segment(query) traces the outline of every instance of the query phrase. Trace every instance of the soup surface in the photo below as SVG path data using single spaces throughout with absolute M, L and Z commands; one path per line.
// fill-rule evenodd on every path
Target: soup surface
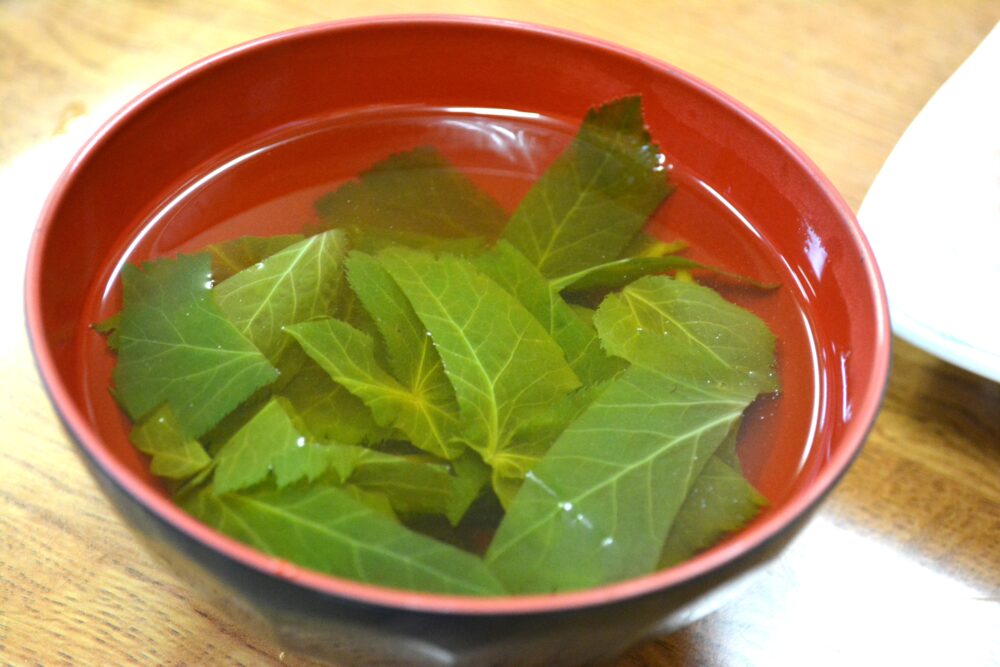
M 547 117 L 515 110 L 407 106 L 371 109 L 305 122 L 254 140 L 181 179 L 143 219 L 137 220 L 91 293 L 89 321 L 101 321 L 121 308 L 120 274 L 124 265 L 201 250 L 209 245 L 245 236 L 268 236 L 297 233 L 318 222 L 315 204 L 320 198 L 392 154 L 430 145 L 510 213 L 577 133 L 579 120 Z M 761 318 L 776 336 L 776 366 L 781 385 L 781 395 L 757 398 L 743 418 L 737 450 L 745 474 L 773 506 L 783 501 L 821 459 L 825 444 L 817 441 L 824 417 L 826 384 L 811 326 L 809 295 L 749 220 L 722 195 L 724 184 L 708 184 L 671 159 L 669 137 L 656 137 L 665 156 L 664 167 L 677 188 L 649 221 L 646 230 L 660 240 L 687 244 L 683 256 L 764 283 L 781 285 L 778 289 L 765 289 L 711 274 L 696 273 L 697 279 Z M 100 336 L 82 330 L 79 341 L 84 351 L 83 383 L 95 424 L 121 424 L 120 432 L 104 434 L 121 457 L 132 459 L 142 457 L 128 442 L 129 423 L 109 393 L 115 360 Z M 446 537 L 476 551 L 489 541 L 481 529 L 499 509 L 488 504 L 474 507 L 465 536 Z M 419 530 L 439 537 L 447 533 L 435 521 L 411 521 Z

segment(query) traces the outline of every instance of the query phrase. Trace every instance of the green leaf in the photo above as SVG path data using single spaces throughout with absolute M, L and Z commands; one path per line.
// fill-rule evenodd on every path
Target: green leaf
M 386 496 L 378 492 L 365 490 L 353 485 L 346 484 L 338 487 L 353 499 L 361 504 L 365 505 L 396 523 L 399 523 L 399 518 L 396 514 L 391 504 Z
M 622 252 L 622 257 L 660 257 L 679 252 L 687 248 L 689 244 L 678 240 L 666 242 L 643 230 L 637 233 Z
M 310 321 L 287 327 L 285 331 L 298 342 L 309 356 L 334 380 L 363 401 L 371 410 L 375 420 L 379 425 L 386 426 L 393 424 L 399 416 L 400 409 L 412 401 L 412 395 L 375 361 L 373 340 L 369 335 L 356 329 L 345 322 L 331 318 Z
M 738 471 L 742 471 L 742 466 L 737 453 L 737 448 L 742 420 L 742 418 L 734 424 L 716 452 L 716 456 L 720 458 L 722 462 Z
M 90 325 L 93 330 L 105 336 L 106 344 L 109 350 L 113 351 L 117 351 L 119 344 L 119 339 L 120 313 L 116 313 L 97 323 Z
M 493 239 L 503 228 L 508 216 L 494 200 L 480 190 L 462 173 L 454 169 L 435 148 L 422 147 L 392 155 L 360 175 L 360 180 L 349 182 L 316 202 L 316 209 L 325 222 L 333 226 L 356 225 L 361 228 L 379 228 L 399 233 L 410 233 L 443 237 L 460 237 L 479 236 Z
M 295 234 L 270 237 L 255 237 L 249 236 L 207 246 L 204 250 L 211 255 L 212 279 L 217 284 L 242 270 L 261 262 L 268 257 L 292 244 L 302 240 L 304 236 Z M 118 350 L 118 335 L 117 331 L 120 315 L 115 314 L 92 326 L 94 330 L 106 335 L 109 349 Z
M 737 531 L 758 514 L 767 501 L 739 472 L 722 461 L 719 456 L 713 456 L 697 479 L 678 513 L 662 551 L 658 567 L 667 567 L 679 563 L 712 546 L 724 535 Z
M 546 409 L 561 396 L 578 387 L 579 381 L 564 359 L 563 351 L 532 315 L 514 298 L 494 282 L 479 272 L 466 260 L 447 255 L 436 258 L 426 253 L 398 248 L 384 251 L 378 258 L 409 300 L 437 348 L 457 397 L 465 440 L 488 464 L 507 445 L 518 427 L 532 415 Z
M 231 537 L 269 554 L 291 560 L 304 567 L 375 585 L 428 592 L 465 595 L 502 595 L 503 587 L 492 577 L 479 558 L 405 528 L 378 511 L 352 497 L 351 493 L 322 483 L 293 485 L 279 490 L 266 486 L 252 491 L 218 495 L 204 489 L 180 500 L 184 509 L 202 521 Z
M 390 430 L 377 425 L 370 410 L 360 399 L 349 392 L 346 388 L 332 380 L 327 372 L 310 359 L 305 367 L 285 386 L 278 393 L 289 402 L 298 428 L 311 439 L 325 444 L 334 443 L 354 445 L 364 442 L 372 444 L 389 437 Z
M 402 230 L 381 228 L 373 226 L 362 226 L 352 225 L 344 228 L 349 238 L 352 249 L 371 254 L 375 254 L 389 247 L 402 246 L 437 253 L 446 252 L 463 256 L 474 256 L 486 250 L 485 238 L 477 236 L 453 238 L 435 236 Z
M 258 390 L 242 403 L 230 412 L 214 426 L 198 439 L 213 457 L 223 445 L 229 440 L 255 416 L 272 397 L 271 384 Z
M 474 266 L 516 298 L 535 318 L 561 347 L 571 368 L 585 385 L 609 378 L 624 366 L 619 360 L 608 356 L 601 347 L 596 330 L 575 314 L 572 309 L 550 285 L 534 265 L 509 243 L 501 240 L 492 250 L 474 259 Z
M 672 270 L 701 270 L 762 289 L 775 289 L 778 285 L 761 283 L 749 278 L 715 268 L 687 258 L 669 255 L 660 257 L 629 257 L 589 267 L 571 274 L 552 278 L 551 285 L 555 291 L 579 292 L 618 289 L 644 276 L 661 273 Z
M 608 352 L 636 364 L 670 368 L 671 374 L 691 379 L 718 380 L 726 379 L 749 384 L 763 392 L 776 390 L 779 386 L 773 369 L 774 337 L 765 323 L 748 311 L 728 302 L 712 289 L 662 276 L 649 276 L 632 283 L 619 293 L 607 296 L 595 315 L 595 325 Z
M 373 342 L 375 358 L 382 367 L 388 366 L 388 354 L 383 340 L 374 321 L 353 289 L 346 288 L 340 290 L 333 312 L 333 317 L 348 324 L 371 337 Z
M 595 314 L 595 309 L 578 304 L 570 304 L 570 307 L 580 320 L 583 321 L 587 326 L 594 327 L 593 319 Z
M 346 481 L 366 491 L 377 492 L 385 496 L 396 513 L 403 515 L 436 514 L 444 515 L 454 525 L 458 523 L 479 492 L 483 479 L 476 480 L 467 467 L 464 477 L 453 475 L 449 465 L 425 456 L 405 456 L 390 454 L 364 448 L 356 448 L 352 470 Z
M 176 480 L 183 480 L 208 467 L 211 463 L 211 459 L 198 441 L 184 434 L 181 430 L 171 409 L 168 404 L 164 404 L 131 429 L 129 439 L 138 449 L 152 457 L 150 471 L 158 476 Z
M 344 234 L 338 231 L 330 231 L 306 239 L 290 246 L 218 284 L 215 290 L 220 308 L 255 345 L 274 363 L 279 357 L 289 341 L 280 328 L 328 314 L 335 299 L 342 271 L 341 265 L 346 245 Z
M 555 162 L 528 193 L 512 217 L 503 234 L 504 238 L 521 251 L 547 277 L 565 275 L 618 257 L 671 190 L 658 149 L 652 142 L 643 122 L 640 98 L 634 95 L 589 111 L 573 143 Z
M 458 457 L 465 447 L 454 439 L 458 418 L 458 407 L 453 389 L 431 338 L 405 295 L 387 271 L 372 257 L 364 253 L 352 252 L 346 262 L 349 283 L 372 318 L 385 344 L 389 361 L 395 378 L 413 394 L 415 405 L 423 410 L 423 419 L 413 420 L 411 428 L 405 430 L 415 446 L 430 453 L 450 460 Z
M 492 460 L 492 486 L 504 509 L 509 506 L 525 477 L 539 462 L 558 437 L 609 385 L 606 381 L 584 386 L 554 402 L 550 409 L 531 418 L 520 428 L 511 443 Z
M 252 486 L 264 480 L 272 469 L 279 488 L 304 478 L 312 480 L 324 473 L 330 464 L 330 454 L 327 448 L 310 441 L 297 430 L 289 413 L 289 408 L 283 399 L 277 398 L 270 401 L 220 449 L 216 456 L 216 468 L 213 482 L 215 493 L 222 494 Z
M 457 525 L 465 516 L 467 511 L 480 496 L 485 485 L 490 481 L 491 469 L 473 450 L 467 450 L 463 455 L 451 463 L 454 474 L 452 483 L 453 489 L 453 497 L 445 513 L 446 517 L 453 526 Z
M 528 476 L 501 523 L 486 556 L 493 573 L 514 593 L 540 593 L 579 589 L 624 579 L 654 570 L 670 526 L 701 469 L 756 393 L 738 385 L 699 381 L 690 383 L 649 368 L 634 366 L 622 373 L 564 432 Z
M 263 261 L 267 258 L 293 244 L 302 241 L 303 236 L 298 234 L 267 237 L 247 236 L 207 246 L 204 250 L 210 253 L 213 280 L 218 284 L 239 272 Z
M 277 372 L 262 354 L 223 314 L 212 297 L 209 255 L 203 254 L 144 264 L 143 270 L 127 264 L 122 271 L 123 297 L 118 362 L 114 372 L 116 397 L 134 422 L 168 401 L 183 432 L 190 437 L 199 437 L 262 386 L 276 380 Z
M 299 324 L 286 328 L 287 332 L 294 337 L 312 359 L 334 380 L 363 401 L 371 411 L 376 423 L 384 427 L 392 426 L 408 436 L 413 442 L 429 448 L 435 443 L 448 443 L 447 434 L 437 431 L 442 423 L 446 423 L 451 416 L 442 412 L 442 408 L 406 388 L 384 370 L 375 359 L 373 342 L 370 336 L 338 320 L 328 318 Z M 450 449 L 441 453 L 451 453 Z
M 569 274 L 552 277 L 551 287 L 558 292 L 583 292 L 599 289 L 611 290 L 620 288 L 644 276 L 679 268 L 684 269 L 693 268 L 699 264 L 688 259 L 671 255 L 660 257 L 627 257 L 589 266 Z

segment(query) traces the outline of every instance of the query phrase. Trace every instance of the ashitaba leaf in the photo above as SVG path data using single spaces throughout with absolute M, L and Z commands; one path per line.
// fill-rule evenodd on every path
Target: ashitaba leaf
M 643 278 L 605 299 L 594 318 L 605 349 L 633 364 L 593 401 L 580 417 L 571 423 L 530 473 L 508 509 L 487 554 L 487 562 L 509 589 L 519 592 L 546 592 L 577 589 L 635 576 L 654 570 L 680 510 L 704 468 L 734 428 L 744 410 L 761 391 L 773 391 L 777 385 L 772 372 L 774 339 L 767 326 L 753 315 L 729 303 L 707 288 L 659 276 Z M 693 542 L 682 525 L 678 550 Z M 740 505 L 732 523 L 743 521 L 745 506 Z M 716 516 L 715 530 L 726 522 Z
M 609 380 L 584 386 L 554 401 L 548 410 L 526 421 L 518 430 L 512 441 L 494 457 L 491 463 L 493 488 L 503 508 L 508 508 L 527 474 L 535 467 L 559 436 L 609 385 Z
M 475 258 L 473 262 L 477 268 L 517 299 L 536 319 L 561 347 L 570 366 L 584 384 L 608 379 L 624 366 L 619 360 L 608 356 L 601 346 L 596 331 L 592 325 L 582 320 L 551 286 L 534 265 L 509 243 L 501 240 L 492 250 Z
M 522 252 L 547 277 L 566 275 L 619 257 L 671 190 L 658 148 L 652 141 L 644 125 L 639 96 L 633 96 L 615 101 L 590 111 L 573 143 L 552 165 L 526 195 L 505 228 L 503 237 Z
M 477 187 L 463 174 L 450 165 L 438 151 L 430 146 L 394 154 L 360 175 L 360 180 L 348 182 L 316 203 L 317 212 L 326 223 L 335 227 L 355 225 L 362 229 L 377 228 L 400 233 L 409 233 L 443 237 L 474 237 L 495 238 L 503 228 L 508 216 L 495 201 Z
M 401 384 L 379 365 L 374 355 L 374 345 L 370 336 L 339 320 L 328 318 L 301 323 L 285 329 L 331 378 L 365 403 L 379 426 L 396 428 L 412 439 L 415 444 L 429 450 L 450 441 L 438 428 L 453 419 L 448 407 L 430 403 L 426 396 L 417 394 Z M 451 455 L 451 450 L 442 448 L 441 453 Z
M 282 331 L 282 327 L 328 314 L 336 296 L 342 273 L 342 262 L 346 244 L 343 232 L 334 230 L 316 235 L 289 246 L 262 261 L 243 270 L 217 285 L 215 292 L 220 307 L 230 320 L 273 362 L 277 361 L 289 341 Z
M 607 351 L 633 363 L 659 367 L 669 367 L 671 374 L 692 379 L 725 379 L 748 384 L 762 392 L 775 391 L 778 385 L 773 369 L 774 353 L 774 337 L 765 323 L 748 311 L 729 302 L 709 288 L 661 276 L 649 276 L 632 283 L 619 293 L 608 296 L 602 303 L 595 316 L 595 324 Z
M 182 433 L 195 438 L 207 431 L 258 389 L 276 379 L 277 372 L 263 355 L 224 315 L 215 302 L 212 290 L 209 255 L 202 254 L 144 264 L 143 270 L 127 264 L 122 271 L 123 303 L 119 332 L 120 344 L 114 378 L 117 399 L 135 422 L 168 401 Z
M 340 290 L 332 315 L 336 319 L 340 320 L 370 336 L 374 347 L 374 356 L 381 366 L 388 367 L 388 356 L 384 342 L 373 319 L 364 306 L 354 290 L 349 288 L 345 288 Z
M 445 255 L 439 257 L 399 248 L 380 252 L 379 260 L 407 297 L 433 341 L 457 396 L 465 442 L 479 453 L 488 464 L 500 453 L 523 422 L 579 386 L 580 382 L 567 363 L 563 351 L 534 317 L 509 293 L 474 268 L 467 260 Z
M 353 485 L 347 484 L 339 488 L 353 499 L 396 523 L 400 522 L 400 518 L 396 514 L 387 498 L 379 492 L 367 491 Z
M 742 465 L 738 455 L 737 447 L 739 442 L 739 434 L 742 424 L 742 418 L 732 428 L 715 454 L 724 463 L 730 467 L 742 473 Z
M 212 460 L 198 441 L 184 434 L 181 430 L 169 405 L 165 403 L 136 425 L 130 432 L 130 441 L 141 451 L 151 456 L 150 471 L 157 476 L 177 480 L 189 478 L 209 466 Z
M 643 574 L 654 570 L 672 522 L 698 474 L 755 394 L 743 389 L 702 382 L 683 382 L 660 371 L 633 365 L 616 380 L 563 433 L 525 480 L 499 527 L 487 554 L 487 563 L 510 590 L 523 593 L 574 590 Z
M 621 253 L 621 258 L 657 257 L 661 257 L 679 252 L 687 248 L 688 243 L 677 240 L 666 242 L 642 229 L 633 237 Z
M 325 446 L 314 443 L 299 432 L 293 422 L 288 404 L 283 399 L 277 398 L 270 401 L 242 428 L 222 446 L 216 456 L 216 468 L 213 480 L 215 494 L 221 494 L 249 487 L 261 482 L 273 471 L 279 488 L 304 478 L 311 480 L 315 479 L 325 472 L 330 463 L 330 452 Z
M 371 507 L 358 501 L 351 492 L 320 482 L 295 484 L 280 490 L 267 485 L 243 492 L 216 494 L 206 487 L 180 499 L 183 508 L 202 521 L 228 535 L 266 553 L 291 560 L 304 567 L 376 585 L 439 593 L 475 595 L 501 595 L 505 591 L 477 557 L 408 529 Z
M 211 254 L 212 275 L 215 282 L 220 283 L 233 275 L 258 263 L 292 244 L 302 241 L 303 236 L 298 234 L 267 237 L 246 236 L 207 246 L 205 250 Z
M 387 271 L 372 256 L 354 251 L 348 258 L 346 265 L 350 284 L 371 316 L 385 344 L 389 361 L 395 378 L 413 394 L 415 403 L 424 412 L 423 419 L 415 420 L 410 434 L 414 445 L 435 455 L 448 459 L 457 458 L 465 448 L 455 439 L 458 416 L 458 407 L 454 392 L 432 340 L 405 295 Z
M 213 481 L 214 494 L 224 494 L 253 487 L 268 479 L 273 472 L 273 482 L 279 489 L 303 479 L 314 481 L 331 469 L 338 480 L 369 492 L 378 492 L 398 514 L 438 514 L 459 520 L 480 489 L 470 487 L 452 473 L 448 463 L 425 456 L 403 456 L 356 446 L 317 443 L 297 428 L 295 410 L 284 398 L 275 398 L 268 403 L 218 451 Z
M 309 437 L 324 444 L 335 443 L 349 445 L 378 443 L 390 435 L 390 431 L 377 425 L 369 408 L 358 398 L 341 385 L 332 380 L 328 374 L 313 361 L 309 361 L 277 394 L 289 401 L 297 421 L 297 426 Z
M 663 549 L 658 567 L 665 567 L 677 564 L 712 546 L 724 535 L 740 529 L 760 511 L 768 502 L 743 476 L 739 471 L 723 462 L 719 456 L 713 456 L 698 477 L 678 513 Z
M 351 248 L 369 254 L 375 254 L 386 248 L 401 246 L 437 253 L 445 252 L 462 256 L 474 256 L 486 250 L 487 246 L 485 239 L 479 236 L 465 236 L 456 238 L 432 236 L 432 235 L 371 226 L 352 225 L 343 228 L 349 238 Z
M 117 351 L 119 344 L 119 335 L 118 330 L 120 323 L 120 313 L 116 313 L 93 325 L 90 327 L 95 331 L 105 336 L 106 343 L 109 350 L 113 351 Z
M 340 453 L 351 457 L 351 473 L 345 478 L 348 482 L 367 491 L 378 492 L 387 498 L 394 511 L 401 515 L 438 514 L 447 518 L 453 525 L 458 523 L 478 494 L 486 477 L 476 478 L 470 475 L 459 476 L 454 474 L 449 464 L 423 455 L 398 455 L 357 447 L 350 454 Z
M 568 275 L 552 278 L 551 285 L 556 291 L 573 293 L 595 290 L 608 290 L 621 288 L 644 276 L 679 270 L 697 270 L 724 277 L 738 283 L 746 284 L 762 289 L 774 289 L 776 285 L 764 284 L 742 276 L 717 269 L 687 258 L 671 255 L 655 257 L 628 257 L 593 266 Z

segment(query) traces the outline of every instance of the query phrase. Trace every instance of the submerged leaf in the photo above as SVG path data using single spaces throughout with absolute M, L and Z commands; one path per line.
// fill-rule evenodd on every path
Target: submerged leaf
M 463 455 L 451 463 L 454 474 L 452 485 L 454 490 L 453 498 L 446 511 L 445 516 L 453 526 L 457 525 L 464 517 L 475 501 L 481 497 L 484 486 L 490 481 L 491 469 L 474 451 L 467 450 Z
M 151 456 L 150 472 L 158 476 L 176 480 L 185 479 L 208 467 L 212 461 L 199 442 L 183 433 L 180 428 L 173 413 L 168 404 L 164 404 L 131 429 L 129 439 L 139 450 Z
M 713 456 L 697 479 L 678 513 L 662 551 L 658 567 L 666 567 L 677 564 L 712 546 L 725 534 L 738 530 L 758 514 L 767 501 L 738 471 L 728 465 L 718 456 Z
M 388 355 L 383 341 L 374 320 L 365 308 L 354 290 L 346 287 L 340 290 L 332 315 L 336 319 L 343 321 L 372 338 L 374 349 L 374 355 L 379 364 L 384 367 L 388 365 Z
M 503 507 L 508 508 L 526 476 L 538 463 L 560 435 L 610 384 L 606 381 L 584 386 L 554 402 L 550 409 L 525 422 L 509 445 L 502 450 L 492 461 L 492 482 L 494 490 Z
M 406 296 L 432 338 L 456 393 L 466 442 L 488 463 L 506 446 L 521 423 L 579 385 L 579 381 L 566 362 L 562 351 L 536 319 L 513 297 L 463 259 L 450 256 L 435 257 L 415 251 L 393 249 L 382 252 L 379 259 Z
M 525 594 L 573 590 L 641 575 L 654 569 L 673 520 L 697 475 L 756 393 L 743 388 L 702 382 L 685 382 L 658 371 L 634 365 L 617 378 L 564 432 L 528 476 L 499 527 L 487 554 L 489 566 L 511 591 Z
M 444 412 L 442 407 L 411 391 L 402 385 L 379 365 L 374 356 L 374 346 L 370 336 L 338 320 L 327 318 L 303 323 L 287 328 L 287 332 L 294 337 L 307 353 L 330 377 L 364 402 L 379 426 L 396 428 L 427 450 L 437 443 L 450 443 L 447 434 L 437 430 L 452 416 Z M 441 454 L 453 455 L 452 449 L 442 449 Z
M 674 376 L 708 381 L 724 379 L 748 384 L 762 392 L 777 390 L 777 380 L 773 373 L 774 337 L 765 323 L 748 311 L 727 301 L 712 289 L 662 276 L 649 276 L 632 283 L 619 293 L 608 296 L 602 303 L 595 316 L 595 323 L 605 347 L 610 353 L 634 363 L 669 369 Z
M 134 422 L 168 401 L 182 430 L 189 437 L 199 437 L 262 386 L 276 380 L 277 372 L 260 352 L 223 314 L 213 299 L 208 254 L 201 254 L 145 264 L 142 270 L 127 264 L 122 272 L 124 298 L 119 331 L 120 345 L 114 376 L 117 398 Z
M 500 526 L 486 558 L 508 588 L 520 592 L 543 592 L 578 589 L 638 575 L 653 570 L 681 507 L 705 465 L 734 429 L 744 410 L 759 392 L 777 388 L 771 373 L 774 339 L 767 327 L 753 315 L 730 304 L 709 289 L 659 276 L 644 278 L 605 299 L 594 318 L 603 343 L 608 351 L 633 363 L 564 432 L 526 479 Z
M 716 456 L 720 458 L 723 463 L 736 470 L 742 473 L 742 465 L 739 459 L 737 451 L 737 447 L 739 440 L 739 435 L 742 423 L 742 418 L 734 424 L 716 452 Z
M 465 236 L 456 238 L 435 236 L 396 229 L 354 225 L 344 228 L 349 238 L 352 249 L 371 254 L 375 254 L 389 247 L 402 246 L 437 253 L 446 252 L 463 256 L 474 256 L 485 250 L 486 246 L 484 238 L 479 236 Z
M 686 258 L 670 255 L 659 257 L 627 257 L 593 265 L 566 275 L 554 276 L 551 281 L 552 288 L 558 292 L 582 292 L 598 289 L 610 290 L 620 288 L 644 276 L 679 268 L 686 269 L 698 264 Z
M 409 392 L 378 364 L 374 355 L 374 345 L 371 337 L 346 323 L 332 318 L 325 318 L 302 323 L 286 328 L 286 332 L 296 340 L 313 360 L 334 380 L 360 399 L 370 408 L 377 424 L 388 427 L 396 421 L 403 404 L 412 402 Z
M 583 321 L 551 286 L 534 265 L 509 243 L 502 240 L 490 251 L 474 259 L 474 266 L 515 297 L 535 318 L 561 347 L 570 366 L 584 384 L 607 379 L 624 366 L 619 360 L 608 356 L 601 347 L 597 333 L 593 326 Z
M 687 248 L 689 244 L 678 240 L 665 242 L 644 230 L 637 233 L 622 252 L 622 257 L 661 257 L 679 252 Z
M 424 412 L 423 419 L 416 420 L 407 432 L 415 446 L 443 458 L 454 459 L 465 449 L 455 438 L 458 416 L 458 407 L 454 392 L 432 340 L 406 296 L 386 270 L 370 255 L 353 251 L 346 262 L 349 283 L 371 316 L 385 344 L 389 361 L 396 379 L 413 394 L 415 404 Z
M 119 339 L 120 313 L 116 313 L 95 324 L 90 326 L 93 330 L 105 336 L 106 345 L 110 351 L 117 351 L 119 344 Z
M 350 484 L 346 484 L 338 488 L 353 499 L 395 522 L 399 524 L 399 518 L 388 499 L 385 495 L 378 492 L 365 490 Z
M 384 453 L 364 448 L 357 448 L 351 474 L 347 477 L 347 481 L 367 491 L 377 492 L 385 496 L 396 513 L 403 515 L 438 514 L 447 517 L 453 526 L 458 523 L 480 490 L 482 479 L 476 480 L 468 476 L 469 470 L 464 477 L 455 476 L 448 465 L 424 456 L 404 456 Z
M 397 233 L 410 233 L 443 237 L 479 236 L 492 239 L 501 231 L 508 217 L 494 200 L 480 190 L 463 174 L 452 167 L 438 151 L 430 146 L 394 154 L 360 175 L 360 180 L 349 182 L 316 202 L 316 209 L 325 222 L 333 226 L 356 225 L 361 228 L 379 228 Z
M 304 368 L 298 372 L 292 380 L 277 393 L 291 404 L 297 427 L 308 437 L 323 444 L 336 443 L 350 445 L 379 442 L 389 436 L 391 430 L 380 427 L 376 422 L 370 410 L 361 400 L 331 378 L 326 372 L 310 359 Z
M 280 328 L 329 313 L 339 285 L 342 271 L 341 263 L 345 252 L 346 242 L 343 232 L 329 231 L 306 239 L 288 247 L 218 284 L 215 290 L 220 308 L 236 325 L 272 362 L 276 362 L 288 343 L 287 338 Z
M 284 399 L 277 398 L 270 401 L 220 449 L 216 456 L 216 468 L 213 481 L 215 494 L 222 494 L 252 486 L 264 480 L 272 470 L 279 488 L 304 478 L 312 480 L 320 476 L 330 464 L 330 452 L 326 447 L 311 442 L 296 429 Z
M 652 141 L 643 123 L 640 98 L 636 96 L 615 101 L 590 111 L 573 143 L 552 165 L 526 195 L 504 231 L 503 237 L 522 252 L 547 277 L 563 275 L 618 258 L 670 191 L 671 187 L 661 163 L 659 149 Z
M 207 432 L 200 436 L 199 440 L 211 455 L 215 455 L 219 449 L 253 418 L 273 396 L 271 389 L 272 385 L 268 385 L 258 390 L 228 414 Z
M 660 257 L 628 257 L 593 266 L 571 274 L 552 278 L 551 285 L 556 291 L 583 292 L 594 290 L 608 290 L 621 288 L 644 276 L 679 270 L 699 270 L 725 277 L 736 282 L 750 285 L 762 289 L 774 289 L 777 285 L 761 283 L 746 277 L 721 270 L 683 257 L 669 255 Z
M 303 236 L 298 234 L 267 237 L 246 236 L 208 246 L 204 249 L 210 253 L 213 280 L 218 284 L 239 272 L 258 263 L 289 246 L 302 240 Z
M 184 509 L 202 521 L 228 535 L 266 553 L 294 561 L 304 567 L 376 585 L 439 593 L 475 595 L 501 595 L 505 591 L 477 557 L 407 529 L 378 511 L 355 499 L 350 492 L 317 482 L 313 484 L 297 484 L 278 490 L 267 486 L 253 491 L 218 495 L 204 489 L 180 499 Z

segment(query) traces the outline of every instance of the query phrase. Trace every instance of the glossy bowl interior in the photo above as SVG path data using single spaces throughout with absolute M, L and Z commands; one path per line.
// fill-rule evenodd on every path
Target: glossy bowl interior
M 388 664 L 537 664 L 573 663 L 613 654 L 642 636 L 679 627 L 718 605 L 741 576 L 771 558 L 798 529 L 856 456 L 878 409 L 888 373 L 889 339 L 885 297 L 872 255 L 848 207 L 814 165 L 773 128 L 724 94 L 669 66 L 628 50 L 555 30 L 495 20 L 421 17 L 372 19 L 309 27 L 257 40 L 201 61 L 148 90 L 105 125 L 68 167 L 45 208 L 29 258 L 27 300 L 29 331 L 40 372 L 58 411 L 91 471 L 136 532 L 190 581 L 248 622 L 259 622 L 293 648 L 324 657 Z M 486 599 L 462 598 L 389 590 L 314 573 L 259 553 L 200 524 L 171 504 L 125 436 L 125 423 L 106 395 L 96 396 L 94 376 L 109 375 L 109 360 L 94 360 L 91 324 L 115 301 L 103 293 L 127 249 L 137 244 L 151 213 L 202 173 L 264 138 L 322 118 L 397 105 L 514 110 L 567 119 L 580 118 L 596 102 L 641 93 L 648 125 L 670 158 L 714 192 L 773 263 L 795 300 L 803 342 L 778 351 L 786 381 L 786 421 L 766 455 L 751 458 L 750 475 L 771 499 L 773 507 L 739 534 L 681 566 L 637 579 L 577 593 Z

